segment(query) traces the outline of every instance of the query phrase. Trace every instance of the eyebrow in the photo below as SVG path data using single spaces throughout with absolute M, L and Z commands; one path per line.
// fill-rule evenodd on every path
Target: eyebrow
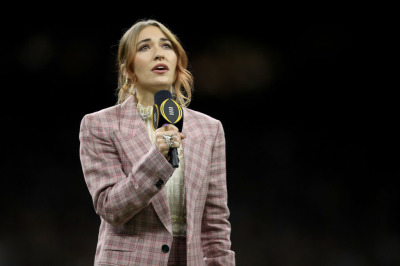
M 144 39 L 138 42 L 137 45 L 141 44 L 139 43 L 149 42 L 152 40 L 149 38 L 145 39 Z M 172 42 L 167 38 L 160 38 L 161 41 L 167 41 Z

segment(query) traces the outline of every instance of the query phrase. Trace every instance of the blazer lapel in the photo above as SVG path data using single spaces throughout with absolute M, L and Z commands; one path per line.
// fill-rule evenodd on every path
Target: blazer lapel
M 131 96 L 121 105 L 120 118 L 120 130 L 122 137 L 124 146 L 129 154 L 129 158 L 134 162 L 138 160 L 146 153 L 147 153 L 151 146 L 151 143 L 147 131 L 143 122 L 140 116 L 135 102 L 133 96 Z
M 204 153 L 207 146 L 207 140 L 202 133 L 201 127 L 197 124 L 195 119 L 184 109 L 184 120 L 182 132 L 186 137 L 182 142 L 183 148 L 185 166 L 184 170 L 185 172 L 185 184 L 187 216 L 187 237 L 189 241 L 192 234 L 194 218 L 194 212 L 197 195 L 205 178 L 200 178 L 206 176 L 208 164 L 207 157 L 203 158 L 199 157 Z
M 136 162 L 149 151 L 152 144 L 148 136 L 147 130 L 137 109 L 137 106 L 133 96 L 131 96 L 121 105 L 120 118 L 120 129 L 122 140 L 122 145 L 133 165 Z M 164 188 L 152 198 L 151 203 L 160 219 L 168 231 L 172 234 L 172 224 L 166 191 Z
M 170 233 L 171 235 L 173 234 L 172 229 L 172 222 L 170 213 L 170 209 L 168 201 L 168 199 L 165 187 L 163 189 L 152 198 L 151 203 L 160 219 L 166 228 Z

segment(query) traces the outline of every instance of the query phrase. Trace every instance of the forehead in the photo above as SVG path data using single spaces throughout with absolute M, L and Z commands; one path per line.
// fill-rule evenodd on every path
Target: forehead
M 153 39 L 166 38 L 165 34 L 156 26 L 148 26 L 141 30 L 138 36 L 138 41 L 145 39 Z

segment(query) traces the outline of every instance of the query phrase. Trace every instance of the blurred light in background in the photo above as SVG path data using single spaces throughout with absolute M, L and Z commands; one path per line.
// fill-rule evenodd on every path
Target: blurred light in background
M 27 70 L 25 71 L 30 71 L 35 72 L 43 70 L 50 62 L 53 58 L 54 54 L 54 45 L 51 37 L 44 33 L 39 32 L 29 37 L 22 45 L 19 51 L 18 58 L 19 63 Z
M 269 47 L 261 43 L 238 37 L 227 37 L 220 38 L 206 44 L 205 48 L 201 51 L 197 51 L 196 55 L 190 58 L 190 63 L 195 80 L 195 88 L 201 88 L 197 90 L 195 94 L 213 96 L 224 96 L 240 94 L 244 93 L 249 94 L 256 90 L 263 90 L 267 89 L 269 84 L 275 80 L 279 75 L 281 70 L 281 59 L 278 51 L 274 51 Z

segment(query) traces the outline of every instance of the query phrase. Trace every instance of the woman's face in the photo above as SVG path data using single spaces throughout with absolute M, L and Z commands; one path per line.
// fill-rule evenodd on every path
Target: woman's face
M 172 44 L 158 27 L 154 26 L 149 26 L 140 31 L 138 37 L 138 41 L 136 49 L 136 55 L 134 61 L 134 73 L 136 76 L 136 88 L 149 91 L 155 93 L 160 90 L 168 90 L 175 80 L 175 73 L 177 62 L 177 56 L 173 48 Z

